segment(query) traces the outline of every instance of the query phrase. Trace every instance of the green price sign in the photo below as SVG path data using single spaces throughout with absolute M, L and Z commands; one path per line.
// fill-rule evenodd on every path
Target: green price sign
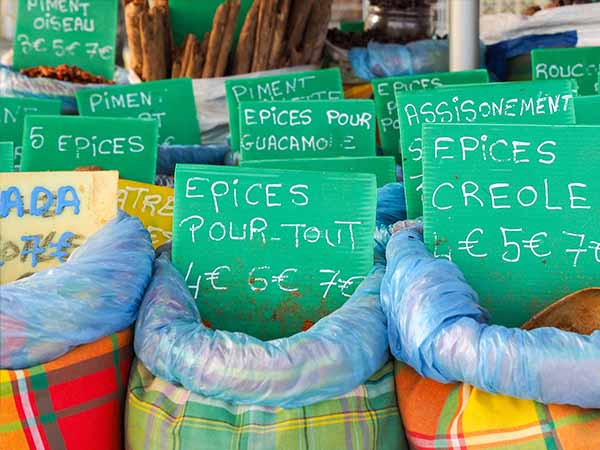
M 63 0 L 18 0 L 16 30 L 13 47 L 14 53 L 14 68 L 19 69 L 42 65 L 55 67 L 60 64 L 75 65 L 93 74 L 109 79 L 113 79 L 115 64 L 115 50 L 117 27 L 118 0 L 69 1 Z
M 300 332 L 305 321 L 316 321 L 337 309 L 349 298 L 371 269 L 373 262 L 373 236 L 375 225 L 376 191 L 375 176 L 370 174 L 348 174 L 264 169 L 229 167 L 191 165 L 177 165 L 175 181 L 175 203 L 173 227 L 173 263 L 185 278 L 203 317 L 218 329 L 245 332 L 261 339 L 274 339 Z
M 600 125 L 600 95 L 593 95 L 591 96 L 584 96 L 574 97 L 574 103 L 576 118 L 576 124 L 581 125 Z
M 0 172 L 14 172 L 14 166 L 13 143 L 11 142 L 0 142 Z
M 398 93 L 398 98 L 404 180 L 407 200 L 408 218 L 416 218 L 422 215 L 422 184 L 423 180 L 422 161 L 423 154 L 422 143 L 422 125 L 429 123 L 481 123 L 538 124 L 575 124 L 573 101 L 574 82 L 565 80 L 548 81 L 480 84 L 443 87 L 426 91 Z
M 368 173 L 374 174 L 377 179 L 377 186 L 380 187 L 397 181 L 395 159 L 392 157 L 337 157 L 333 158 L 314 158 L 292 159 L 241 161 L 240 166 L 244 167 L 262 169 L 262 168 L 277 169 L 298 170 L 320 172 L 345 172 Z
M 536 313 L 567 294 L 600 284 L 600 177 L 600 154 L 597 150 L 600 127 L 586 126 L 508 125 L 436 125 L 424 125 L 424 207 L 425 241 L 436 256 L 449 258 L 461 268 L 467 280 L 479 294 L 481 302 L 491 313 L 493 322 L 511 327 L 519 327 Z
M 598 94 L 598 76 L 600 72 L 600 47 L 583 47 L 579 48 L 566 48 L 536 49 L 531 52 L 533 80 L 569 79 L 573 79 L 577 82 L 580 95 L 589 95 Z
M 198 122 L 192 84 L 192 80 L 188 78 L 176 79 L 141 83 L 132 85 L 80 90 L 76 93 L 79 112 L 82 116 L 124 117 L 146 119 L 156 119 L 158 126 L 160 144 L 178 145 L 201 144 L 201 134 Z
M 395 156 L 400 161 L 400 128 L 396 96 L 399 92 L 407 92 L 430 89 L 447 85 L 489 83 L 489 76 L 487 70 L 481 69 L 455 72 L 445 72 L 377 79 L 372 82 L 378 120 L 380 140 L 382 149 L 385 155 Z
M 29 114 L 40 115 L 59 115 L 61 111 L 61 100 L 52 100 L 29 98 L 0 97 L 0 141 L 9 142 L 13 142 L 14 152 L 14 167 L 16 171 L 20 171 L 23 137 L 23 131 L 25 116 Z
M 232 150 L 240 151 L 240 124 L 239 103 L 246 101 L 279 101 L 318 100 L 338 100 L 343 98 L 343 88 L 340 70 L 336 68 L 305 72 L 297 72 L 272 76 L 251 78 L 245 77 L 225 81 L 227 103 L 229 111 Z
M 37 171 L 69 171 L 79 167 L 96 166 L 106 170 L 118 170 L 121 178 L 150 184 L 154 183 L 156 172 L 157 148 L 157 125 L 155 120 L 51 116 L 27 116 L 25 122 L 24 143 L 22 161 L 22 170 L 30 172 Z
M 374 102 L 367 100 L 339 100 L 337 101 L 288 101 L 266 102 L 243 102 L 240 106 L 241 155 L 243 160 L 260 159 L 332 157 L 337 156 L 376 156 L 376 131 Z

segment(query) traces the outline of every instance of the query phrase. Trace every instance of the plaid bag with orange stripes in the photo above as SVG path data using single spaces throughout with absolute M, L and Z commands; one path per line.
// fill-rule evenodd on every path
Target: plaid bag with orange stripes
M 122 448 L 122 430 L 124 398 L 132 356 L 132 333 L 129 329 L 75 349 L 54 361 L 24 370 L 0 370 L 0 450 L 118 450 Z

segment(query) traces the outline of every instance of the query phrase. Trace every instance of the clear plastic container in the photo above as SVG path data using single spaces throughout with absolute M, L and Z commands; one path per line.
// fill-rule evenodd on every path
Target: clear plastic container
M 438 0 L 372 0 L 368 9 L 368 13 L 365 23 L 365 30 L 376 30 L 389 37 L 402 43 L 423 39 L 428 39 L 434 36 L 435 28 L 436 6 Z

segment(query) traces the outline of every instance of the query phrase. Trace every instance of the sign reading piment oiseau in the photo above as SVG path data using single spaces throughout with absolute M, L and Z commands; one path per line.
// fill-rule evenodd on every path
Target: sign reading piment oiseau
M 113 78 L 115 67 L 115 50 L 117 31 L 117 22 L 118 0 L 18 0 L 16 31 L 13 46 L 13 64 L 16 69 L 28 68 L 38 66 L 50 66 L 55 67 L 61 64 L 74 65 L 95 75 L 101 76 L 109 80 Z

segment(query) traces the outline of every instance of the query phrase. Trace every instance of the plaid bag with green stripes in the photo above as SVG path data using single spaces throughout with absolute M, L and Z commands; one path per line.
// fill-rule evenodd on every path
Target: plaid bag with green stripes
M 368 381 L 347 395 L 302 408 L 288 409 L 233 405 L 194 394 L 154 376 L 138 361 L 132 370 L 127 401 L 126 422 L 126 449 L 131 450 L 249 450 L 292 449 L 321 450 L 403 450 L 407 447 L 396 401 L 393 366 L 390 362 Z

